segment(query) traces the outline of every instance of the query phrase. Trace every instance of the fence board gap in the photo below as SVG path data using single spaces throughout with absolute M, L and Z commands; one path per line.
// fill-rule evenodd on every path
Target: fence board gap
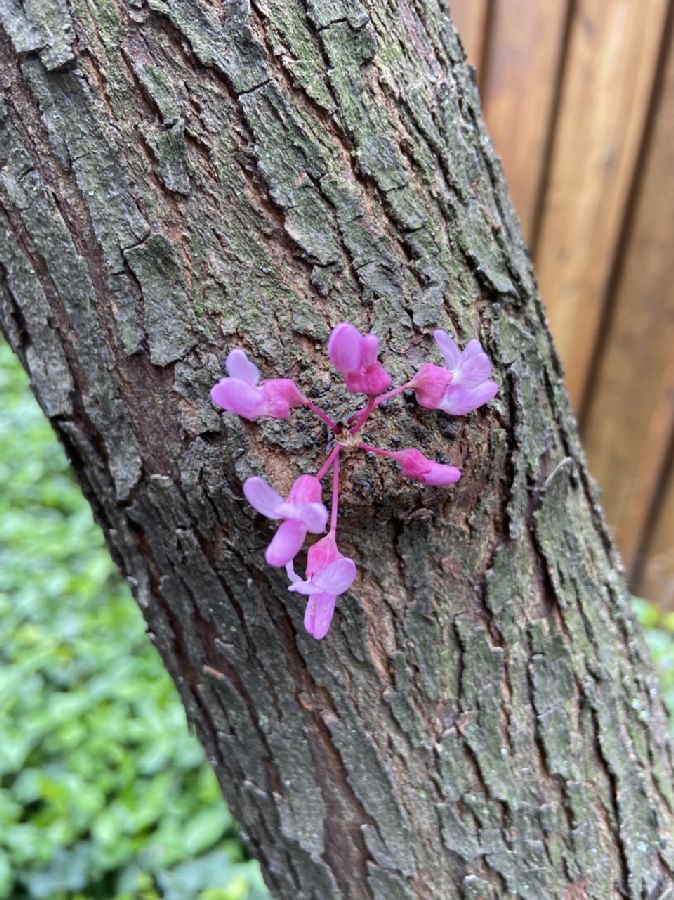
M 668 0 L 617 0 L 609 4 L 596 0 L 578 0 L 571 25 L 568 53 L 548 182 L 543 203 L 536 269 L 556 342 L 566 370 L 568 386 L 576 408 L 580 408 L 624 214 L 639 153 L 643 129 L 650 100 L 668 8 Z
M 628 569 L 634 564 L 644 528 L 646 528 L 674 429 L 674 257 L 669 226 L 674 220 L 674 49 L 670 46 L 664 76 L 633 207 L 633 221 L 625 242 L 611 313 L 586 418 L 585 444 L 592 471 L 603 490 L 606 513 Z
M 483 60 L 482 101 L 491 137 L 502 160 L 509 188 L 519 215 L 525 240 L 531 241 L 552 120 L 558 73 L 562 56 L 568 0 L 550 0 L 544 4 L 531 4 L 529 0 L 498 0 L 493 9 L 487 59 Z

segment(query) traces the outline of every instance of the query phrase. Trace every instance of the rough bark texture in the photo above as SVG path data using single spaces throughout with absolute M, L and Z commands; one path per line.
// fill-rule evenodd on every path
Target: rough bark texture
M 38 398 L 62 440 L 221 782 L 274 894 L 288 898 L 672 898 L 672 792 L 667 723 L 578 440 L 525 248 L 481 119 L 473 80 L 442 0 L 101 0 L 0 0 L 3 105 L 0 110 L 0 298 L 4 331 L 29 371 Z M 455 421 L 395 399 L 392 412 L 373 421 L 371 438 L 420 447 L 463 467 L 463 480 L 448 492 L 403 487 L 387 466 L 349 457 L 340 545 L 360 563 L 360 578 L 340 603 L 329 639 L 317 644 L 302 631 L 302 602 L 287 593 L 285 576 L 264 566 L 261 553 L 271 531 L 240 499 L 243 478 L 261 472 L 283 489 L 322 457 L 327 436 L 309 415 L 253 426 L 214 410 L 207 394 L 225 352 L 236 344 L 251 350 L 266 376 L 289 374 L 331 411 L 346 412 L 349 399 L 325 366 L 328 329 L 345 317 L 382 335 L 385 363 L 401 378 L 430 353 L 432 327 L 446 327 L 463 341 L 479 333 L 496 364 L 502 391 L 488 409 Z

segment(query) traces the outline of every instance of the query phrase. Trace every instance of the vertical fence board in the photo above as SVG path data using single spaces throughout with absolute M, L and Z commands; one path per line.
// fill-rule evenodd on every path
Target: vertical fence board
M 488 4 L 492 0 L 449 0 L 449 5 L 452 18 L 461 38 L 469 63 L 477 69 L 481 68 Z
M 483 60 L 482 99 L 489 130 L 498 153 L 501 157 L 510 191 L 520 218 L 525 239 L 530 242 L 539 198 L 543 169 L 548 146 L 552 109 L 557 83 L 568 0 L 548 0 L 544 3 L 533 3 L 529 0 L 497 0 L 491 18 L 488 59 Z
M 537 251 L 537 271 L 556 343 L 566 370 L 568 385 L 576 408 L 580 408 L 619 234 L 639 151 L 669 0 L 579 0 L 571 27 L 565 73 Z
M 638 594 L 651 600 L 664 609 L 674 612 L 674 464 L 670 463 L 668 476 L 658 501 L 658 509 L 653 532 L 647 547 L 643 571 L 636 588 Z
M 674 49 L 670 50 L 635 198 L 633 215 L 618 272 L 619 276 L 601 358 L 590 397 L 585 432 L 585 442 L 591 469 L 604 491 L 604 506 L 628 568 L 634 563 L 642 531 L 658 498 L 654 495 L 662 475 L 674 425 L 674 255 L 671 232 L 674 216 Z

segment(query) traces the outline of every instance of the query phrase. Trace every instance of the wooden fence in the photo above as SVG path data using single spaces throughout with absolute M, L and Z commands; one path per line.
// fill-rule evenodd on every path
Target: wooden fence
M 674 51 L 671 2 L 665 0 L 449 0 L 470 62 L 476 67 L 486 118 L 535 262 L 537 275 L 581 427 L 592 473 L 602 488 L 605 508 L 635 592 L 674 610 Z

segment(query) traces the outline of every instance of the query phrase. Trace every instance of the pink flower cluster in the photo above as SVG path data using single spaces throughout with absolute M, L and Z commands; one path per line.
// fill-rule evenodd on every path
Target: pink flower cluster
M 497 384 L 490 379 L 491 364 L 478 340 L 471 340 L 462 352 L 446 332 L 438 330 L 433 333 L 446 365 L 424 364 L 409 382 L 389 390 L 393 379 L 378 360 L 379 341 L 375 334 L 362 335 L 355 326 L 343 322 L 332 331 L 327 350 L 333 366 L 344 376 L 347 388 L 354 394 L 367 394 L 367 403 L 339 425 L 300 391 L 291 379 L 260 380 L 258 369 L 239 348 L 231 351 L 226 360 L 227 375 L 210 390 L 215 405 L 251 421 L 263 417 L 287 419 L 292 408 L 304 405 L 331 429 L 334 444 L 316 475 L 299 475 L 285 499 L 260 477 L 247 478 L 243 490 L 248 501 L 261 515 L 280 523 L 264 554 L 270 566 L 285 567 L 290 582 L 289 591 L 308 596 L 304 626 L 315 639 L 323 639 L 329 629 L 338 596 L 348 590 L 357 576 L 354 560 L 341 554 L 336 544 L 339 492 L 340 453 L 355 448 L 396 461 L 405 477 L 433 487 L 456 483 L 462 475 L 458 468 L 428 459 L 416 448 L 394 451 L 361 442 L 356 436 L 376 407 L 405 390 L 412 390 L 420 406 L 462 416 L 487 403 L 497 393 Z M 309 547 L 304 581 L 294 570 L 294 560 L 309 533 L 322 534 L 328 523 L 328 511 L 323 503 L 321 481 L 332 470 L 332 500 L 328 533 Z

